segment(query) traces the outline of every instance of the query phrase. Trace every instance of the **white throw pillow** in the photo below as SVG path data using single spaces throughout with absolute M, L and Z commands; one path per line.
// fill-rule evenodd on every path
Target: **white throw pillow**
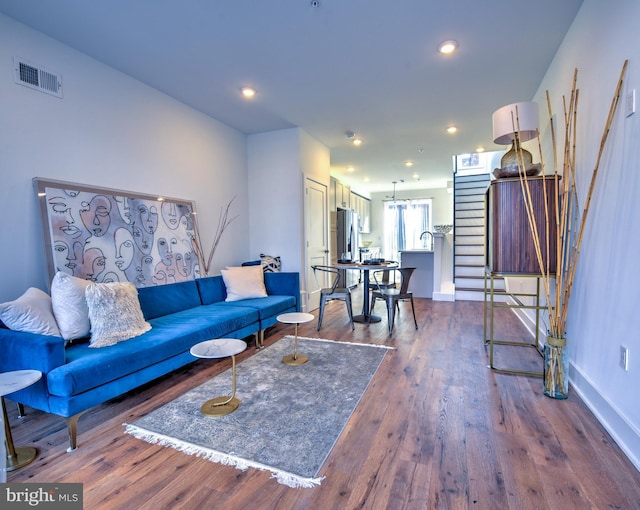
M 90 281 L 75 277 L 59 270 L 53 278 L 51 288 L 51 295 L 53 312 L 61 334 L 63 338 L 67 341 L 79 338 L 89 337 L 90 332 L 90 327 L 89 312 L 85 296 L 85 291 Z
M 141 310 L 136 287 L 131 282 L 112 282 L 110 283 L 90 283 L 87 287 L 85 293 L 91 327 L 91 334 L 90 347 L 103 347 L 113 345 L 117 343 L 140 335 L 151 329 L 151 325 L 145 321 Z
M 222 276 L 226 287 L 227 293 L 226 301 L 236 301 L 244 299 L 268 297 L 264 283 L 264 275 L 262 267 L 259 264 L 254 266 L 228 267 L 221 271 Z
M 21 296 L 13 301 L 0 304 L 0 320 L 11 330 L 54 336 L 61 336 L 60 332 L 53 314 L 51 300 L 50 296 L 43 291 L 39 289 L 31 287 Z

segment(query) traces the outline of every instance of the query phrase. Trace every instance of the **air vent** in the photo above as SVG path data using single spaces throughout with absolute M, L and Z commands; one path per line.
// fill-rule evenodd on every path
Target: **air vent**
M 18 57 L 14 57 L 15 82 L 19 84 L 57 97 L 62 98 L 62 84 L 61 75 L 44 69 L 40 66 L 36 65 Z

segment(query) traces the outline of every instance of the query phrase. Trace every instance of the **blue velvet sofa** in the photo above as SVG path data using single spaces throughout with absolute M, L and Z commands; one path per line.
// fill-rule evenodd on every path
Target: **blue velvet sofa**
M 226 287 L 221 276 L 206 277 L 192 281 L 138 289 L 138 295 L 144 317 L 152 325 L 152 329 L 141 335 L 108 347 L 90 348 L 88 343 L 78 343 L 65 346 L 62 338 L 15 331 L 0 326 L 0 372 L 35 368 L 43 373 L 42 379 L 28 388 L 11 394 L 8 398 L 20 404 L 67 418 L 70 443 L 69 450 L 75 449 L 77 444 L 77 425 L 80 415 L 87 410 L 168 373 L 195 360 L 189 351 L 192 346 L 204 340 L 226 337 L 241 339 L 256 334 L 256 346 L 263 341 L 265 329 L 277 322 L 276 318 L 279 314 L 301 310 L 299 273 L 280 272 L 263 274 L 268 297 L 226 302 Z

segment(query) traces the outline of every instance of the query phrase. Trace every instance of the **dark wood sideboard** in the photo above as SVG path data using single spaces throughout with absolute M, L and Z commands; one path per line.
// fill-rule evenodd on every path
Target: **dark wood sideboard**
M 486 241 L 485 257 L 488 270 L 497 274 L 541 274 L 540 268 L 536 255 L 535 247 L 526 211 L 522 187 L 519 177 L 493 180 L 486 194 Z M 555 188 L 553 176 L 528 177 L 535 214 L 535 218 L 543 259 L 546 263 L 548 256 L 550 273 L 555 273 L 556 265 L 556 227 L 555 214 L 556 206 L 554 198 Z M 543 186 L 546 186 L 546 194 L 549 214 L 548 231 L 546 227 Z M 546 235 L 549 236 L 549 251 L 547 255 Z

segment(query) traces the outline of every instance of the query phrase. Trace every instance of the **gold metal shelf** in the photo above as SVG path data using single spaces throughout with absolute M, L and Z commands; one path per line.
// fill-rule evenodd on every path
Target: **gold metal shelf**
M 494 351 L 495 345 L 504 345 L 528 347 L 533 348 L 542 356 L 539 340 L 540 313 L 547 308 L 540 305 L 540 274 L 520 273 L 500 273 L 491 271 L 489 267 L 485 267 L 484 282 L 484 337 L 484 344 L 489 346 L 489 368 L 497 372 L 509 374 L 543 377 L 543 372 L 538 372 L 498 367 L 494 365 Z M 535 333 L 533 342 L 494 339 L 494 312 L 495 308 L 504 308 L 531 309 L 535 310 Z M 494 283 L 494 277 L 504 278 L 509 276 L 518 277 L 536 277 L 536 293 L 497 292 Z M 496 301 L 496 295 L 512 298 L 517 304 Z M 522 304 L 521 297 L 530 297 L 535 298 L 535 304 L 531 305 Z

